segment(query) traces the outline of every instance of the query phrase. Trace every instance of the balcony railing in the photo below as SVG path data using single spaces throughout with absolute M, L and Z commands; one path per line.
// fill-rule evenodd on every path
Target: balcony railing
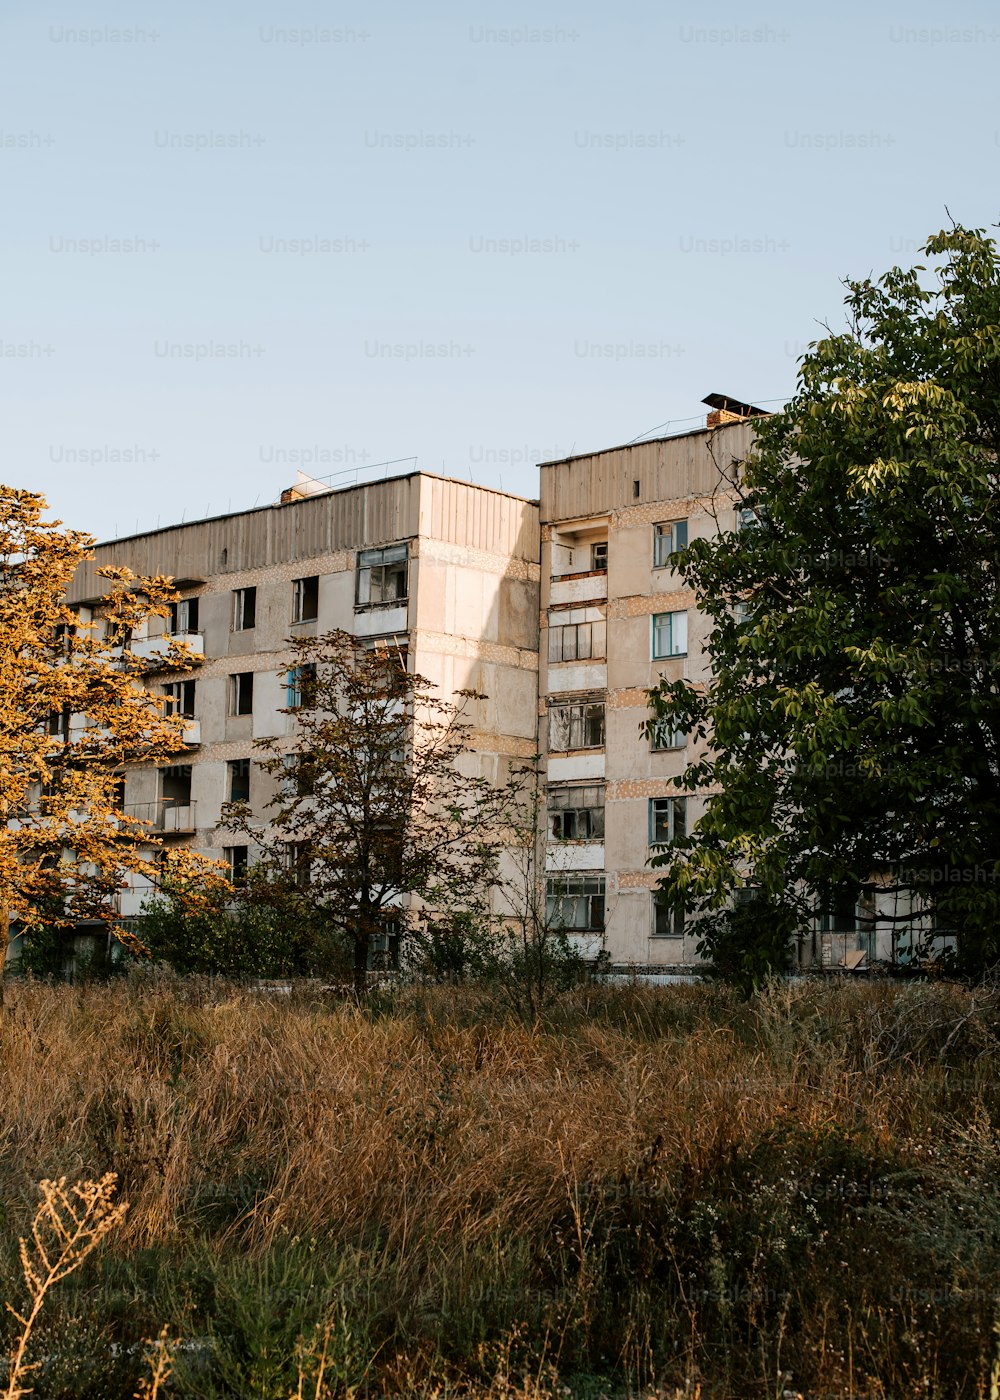
M 165 633 L 145 638 L 134 638 L 131 643 L 129 649 L 134 655 L 149 662 L 151 667 L 155 667 L 168 649 L 173 643 L 184 644 L 191 653 L 193 662 L 204 660 L 205 650 L 203 634 L 186 632 L 174 634 Z
M 165 834 L 193 834 L 196 829 L 196 803 L 190 800 L 176 799 L 161 799 L 156 801 L 128 804 L 123 809 L 125 816 L 138 823 L 148 824 L 152 829 Z

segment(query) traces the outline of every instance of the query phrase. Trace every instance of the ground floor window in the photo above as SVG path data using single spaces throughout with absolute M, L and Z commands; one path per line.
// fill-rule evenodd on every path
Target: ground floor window
M 546 881 L 546 918 L 550 926 L 570 932 L 593 931 L 603 931 L 605 924 L 605 878 L 601 876 L 581 876 L 552 877 Z
M 672 901 L 661 891 L 654 891 L 652 897 L 652 931 L 654 937 L 666 937 L 681 938 L 684 933 L 685 916 L 683 905 Z

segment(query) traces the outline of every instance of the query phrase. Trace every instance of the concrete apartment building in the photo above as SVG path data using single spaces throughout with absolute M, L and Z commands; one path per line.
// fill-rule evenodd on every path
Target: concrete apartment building
M 449 695 L 462 688 L 481 690 L 488 698 L 466 709 L 475 761 L 484 774 L 504 768 L 507 757 L 530 758 L 536 751 L 539 544 L 537 502 L 417 471 L 405 476 L 331 491 L 305 478 L 275 505 L 99 544 L 93 561 L 79 569 L 68 601 L 86 612 L 103 593 L 96 569 L 103 564 L 127 565 L 140 575 L 171 574 L 180 596 L 169 619 L 151 619 L 132 649 L 149 657 L 148 685 L 165 691 L 174 710 L 186 716 L 189 752 L 171 767 L 133 769 L 127 774 L 125 802 L 129 811 L 151 822 L 166 837 L 226 860 L 237 877 L 254 853 L 218 828 L 223 801 L 245 797 L 262 817 L 274 783 L 254 762 L 256 738 L 291 735 L 295 719 L 280 712 L 291 703 L 287 639 L 339 628 L 407 652 L 409 665 Z M 164 631 L 184 639 L 201 662 L 180 681 L 156 673 L 156 657 Z M 148 891 L 141 883 L 121 894 L 121 914 L 136 916 Z
M 541 552 L 540 739 L 546 758 L 548 825 L 546 868 L 563 900 L 564 918 L 591 952 L 606 947 L 613 966 L 676 971 L 697 961 L 693 931 L 653 896 L 657 874 L 648 864 L 654 843 L 669 840 L 696 820 L 700 809 L 669 783 L 691 757 L 684 734 L 660 733 L 652 743 L 642 730 L 649 715 L 645 692 L 661 678 L 701 680 L 709 677 L 703 651 L 707 621 L 695 608 L 693 595 L 671 564 L 672 554 L 694 538 L 736 527 L 736 502 L 720 471 L 745 454 L 752 442 L 751 405 L 714 409 L 706 426 L 675 436 L 540 464 Z
M 543 754 L 546 804 L 545 871 L 550 912 L 588 956 L 606 950 L 613 969 L 678 972 L 697 964 L 696 931 L 654 895 L 653 847 L 692 828 L 702 801 L 682 794 L 670 782 L 695 755 L 683 733 L 645 734 L 646 693 L 660 678 L 708 681 L 705 640 L 709 625 L 671 560 L 689 541 L 740 525 L 730 471 L 751 447 L 758 408 L 711 394 L 706 424 L 686 433 L 540 464 L 540 503 L 423 472 L 334 490 L 304 478 L 275 505 L 106 543 L 78 574 L 70 601 L 84 609 L 100 595 L 99 564 L 126 564 L 139 574 L 172 574 L 181 596 L 170 619 L 133 643 L 150 657 L 149 684 L 165 683 L 171 702 L 189 720 L 190 752 L 183 763 L 128 774 L 125 803 L 168 837 L 227 860 L 235 876 L 254 854 L 218 828 L 222 802 L 244 796 L 261 815 L 273 782 L 253 762 L 256 738 L 291 734 L 287 638 L 336 628 L 407 651 L 408 664 L 450 696 L 461 687 L 479 690 L 472 737 L 479 772 L 502 775 L 508 759 Z M 798 950 L 801 965 L 837 967 L 853 958 L 891 958 L 900 946 L 888 901 L 877 894 L 818 917 Z M 162 630 L 183 636 L 203 661 L 179 683 L 156 675 L 155 660 Z M 140 886 L 122 895 L 122 913 L 137 915 L 147 891 Z
M 643 731 L 649 716 L 645 693 L 663 677 L 704 683 L 711 676 L 704 647 L 710 624 L 671 563 L 672 554 L 691 540 L 745 525 L 733 481 L 732 465 L 745 457 L 753 441 L 752 420 L 764 411 L 714 393 L 703 400 L 710 409 L 705 425 L 683 434 L 540 464 L 541 634 L 539 657 L 540 748 L 546 754 L 547 818 L 546 869 L 566 923 L 589 953 L 607 949 L 613 969 L 678 972 L 698 962 L 696 930 L 654 895 L 657 873 L 648 863 L 654 847 L 691 828 L 702 812 L 703 800 L 683 795 L 671 782 L 698 753 L 684 734 L 660 730 L 652 740 Z M 933 934 L 928 908 L 893 892 L 887 877 L 856 897 L 851 893 L 814 917 L 795 949 L 800 967 L 852 968 L 867 960 L 904 960 Z M 945 934 L 933 940 L 939 950 L 954 941 Z

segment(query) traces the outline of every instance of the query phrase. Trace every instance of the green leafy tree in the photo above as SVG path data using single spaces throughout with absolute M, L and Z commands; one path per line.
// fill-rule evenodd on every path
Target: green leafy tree
M 713 676 L 708 685 L 663 681 L 650 695 L 653 712 L 701 741 L 677 786 L 705 798 L 704 813 L 688 837 L 657 854 L 664 892 L 698 914 L 724 909 L 738 886 L 752 883 L 766 903 L 794 913 L 786 932 L 845 887 L 899 895 L 897 919 L 907 924 L 911 898 L 930 902 L 938 927 L 957 931 L 962 965 L 978 974 L 1000 960 L 1000 656 L 998 451 L 1000 447 L 1000 267 L 995 244 L 983 231 L 954 227 L 928 239 L 926 264 L 847 284 L 848 327 L 815 342 L 801 362 L 797 391 L 783 412 L 755 421 L 756 442 L 744 462 L 719 462 L 721 498 L 739 500 L 745 528 L 692 542 L 679 563 L 714 627 L 707 648 Z
M 131 874 L 157 881 L 159 836 L 123 808 L 123 777 L 129 765 L 167 761 L 185 749 L 183 718 L 163 714 L 163 704 L 142 683 L 150 663 L 131 648 L 132 635 L 149 616 L 165 616 L 175 595 L 167 578 L 139 578 L 124 568 L 102 568 L 107 594 L 89 623 L 66 605 L 65 598 L 77 567 L 92 556 L 92 538 L 44 518 L 45 500 L 36 493 L 0 485 L 0 817 L 0 997 L 12 920 L 30 934 L 35 927 L 69 927 L 83 920 L 101 920 L 126 943 L 131 937 L 119 919 L 116 896 Z M 193 663 L 188 649 L 166 638 L 156 665 L 162 670 L 183 670 Z M 177 868 L 197 866 L 197 857 L 178 852 L 167 862 Z
M 265 879 L 265 871 L 257 866 L 249 871 L 246 883 L 235 889 L 219 876 L 201 873 L 191 876 L 177 875 L 166 879 L 144 905 L 138 936 L 154 961 L 166 963 L 177 973 L 272 978 L 307 975 L 329 970 L 334 959 L 330 931 L 320 912 L 307 908 L 295 884 L 281 877 Z
M 301 911 L 319 914 L 338 930 L 351 952 L 356 992 L 364 993 L 371 950 L 382 940 L 402 939 L 426 923 L 479 907 L 497 882 L 502 823 L 516 790 L 511 782 L 494 783 L 477 771 L 462 705 L 472 694 L 463 691 L 453 700 L 442 699 L 427 680 L 409 671 L 392 649 L 371 649 L 343 631 L 290 641 L 289 713 L 295 721 L 293 739 L 260 739 L 261 767 L 281 782 L 266 808 L 269 822 L 265 827 L 245 803 L 227 804 L 223 822 L 259 848 L 259 877 L 284 890 Z

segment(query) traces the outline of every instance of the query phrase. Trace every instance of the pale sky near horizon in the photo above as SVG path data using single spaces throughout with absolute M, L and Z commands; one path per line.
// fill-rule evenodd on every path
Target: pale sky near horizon
M 825 321 L 842 324 L 842 279 L 913 262 L 923 239 L 949 220 L 994 227 L 1000 212 L 1000 11 L 989 3 L 805 6 L 774 0 L 754 10 L 723 0 L 711 8 L 648 3 L 410 4 L 389 0 L 330 6 L 306 0 L 203 6 L 189 0 L 34 4 L 9 0 L 0 27 L 0 166 L 5 246 L 0 340 L 4 482 L 45 492 L 54 515 L 104 538 L 269 502 L 303 470 L 347 482 L 416 466 L 534 496 L 537 461 L 695 425 L 710 390 L 776 407 L 793 392 L 797 358 Z

